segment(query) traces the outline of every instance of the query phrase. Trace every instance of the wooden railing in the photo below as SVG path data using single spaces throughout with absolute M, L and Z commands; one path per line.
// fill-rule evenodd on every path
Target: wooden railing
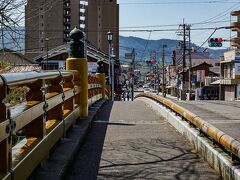
M 64 137 L 68 129 L 76 122 L 79 117 L 81 108 L 79 103 L 82 95 L 80 91 L 79 75 L 78 71 L 64 71 L 46 72 L 43 71 L 39 72 L 13 73 L 0 75 L 0 104 L 0 179 L 26 179 L 42 160 L 47 158 L 52 147 L 63 137 Z M 102 86 L 98 78 L 94 76 L 89 76 L 88 95 L 88 99 L 89 105 L 102 98 Z M 19 105 L 12 107 L 7 99 L 7 97 L 12 88 L 26 86 L 30 89 L 26 95 L 26 101 Z M 13 137 L 17 137 L 19 138 L 17 143 L 13 145 Z M 21 132 L 21 137 L 15 135 Z

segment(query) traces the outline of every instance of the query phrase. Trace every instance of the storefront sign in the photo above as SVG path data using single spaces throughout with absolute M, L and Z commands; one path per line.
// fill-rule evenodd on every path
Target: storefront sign
M 234 74 L 234 78 L 236 79 L 240 79 L 240 63 L 235 63 Z
M 240 60 L 240 51 L 239 50 L 235 50 L 235 60 Z
M 238 50 L 230 50 L 232 51 L 228 51 L 224 53 L 224 61 L 230 61 L 237 60 L 238 61 L 239 60 L 240 62 L 240 51 Z
M 231 61 L 235 59 L 235 52 L 233 49 L 232 51 L 228 51 L 224 53 L 224 61 Z
M 88 72 L 95 73 L 96 73 L 98 66 L 98 64 L 94 62 L 88 62 Z

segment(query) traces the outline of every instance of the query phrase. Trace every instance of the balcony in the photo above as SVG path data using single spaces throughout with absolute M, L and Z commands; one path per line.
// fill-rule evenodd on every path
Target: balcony
M 70 18 L 71 16 L 71 14 L 69 10 L 67 14 L 67 12 L 64 13 L 64 17 L 66 18 Z
M 64 21 L 64 26 L 71 25 L 71 21 Z
M 70 10 L 71 8 L 70 2 L 64 2 L 64 6 L 63 4 L 64 10 Z

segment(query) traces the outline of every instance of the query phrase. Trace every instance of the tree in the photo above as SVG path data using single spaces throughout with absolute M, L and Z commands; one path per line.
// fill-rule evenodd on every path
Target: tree
M 0 0 L 0 27 L 1 29 L 0 33 L 1 38 L 0 47 L 4 49 L 8 44 L 8 47 L 17 47 L 21 50 L 21 47 L 19 43 L 23 41 L 23 35 L 19 27 L 23 26 L 24 22 L 24 7 L 26 3 L 26 0 Z M 5 42 L 6 39 L 9 42 Z

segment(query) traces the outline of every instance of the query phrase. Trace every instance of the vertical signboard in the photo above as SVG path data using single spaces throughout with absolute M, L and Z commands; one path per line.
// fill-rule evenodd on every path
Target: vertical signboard
M 235 63 L 234 72 L 234 78 L 236 79 L 240 79 L 240 63 Z
M 240 96 L 240 84 L 238 84 L 237 87 L 237 97 L 239 100 Z
M 201 70 L 201 80 L 202 82 L 205 81 L 205 70 Z
M 205 70 L 197 70 L 197 82 L 203 82 L 205 79 Z
M 240 51 L 239 50 L 235 50 L 235 60 L 239 61 L 240 59 Z

